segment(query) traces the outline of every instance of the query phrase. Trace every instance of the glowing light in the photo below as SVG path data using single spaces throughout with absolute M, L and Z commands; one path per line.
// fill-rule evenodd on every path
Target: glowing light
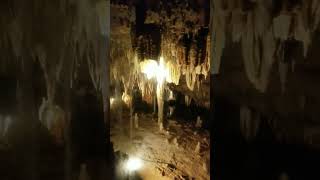
M 156 75 L 158 83 L 162 83 L 166 78 L 169 74 L 168 75 L 168 70 L 166 68 L 164 64 L 164 61 L 162 57 L 160 57 L 160 63 L 157 69 L 157 71 Z
M 148 79 L 155 78 L 157 79 L 157 82 L 161 84 L 165 80 L 169 78 L 169 72 L 167 68 L 165 67 L 165 63 L 162 56 L 161 58 L 160 56 L 160 60 L 159 64 L 154 60 L 147 60 L 140 63 L 141 71 L 142 73 L 146 74 L 146 75 Z
M 132 172 L 137 170 L 141 168 L 142 166 L 142 160 L 138 158 L 134 157 L 131 157 L 131 159 L 130 157 L 126 163 L 126 166 L 125 166 L 128 171 Z
M 131 97 L 127 92 L 123 92 L 122 96 L 122 100 L 126 105 L 130 107 L 131 103 Z
M 113 105 L 115 100 L 115 99 L 111 97 L 110 100 L 110 105 Z
M 169 99 L 173 99 L 173 93 L 170 89 Z
M 140 63 L 141 68 L 141 72 L 145 74 L 146 74 L 147 78 L 150 79 L 156 76 L 157 72 L 158 66 L 157 62 L 154 60 L 147 60 Z

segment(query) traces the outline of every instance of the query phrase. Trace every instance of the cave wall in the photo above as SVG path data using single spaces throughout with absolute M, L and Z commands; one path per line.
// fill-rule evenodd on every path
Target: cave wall
M 220 73 L 213 76 L 213 99 L 223 98 L 227 102 L 237 105 L 240 110 L 240 106 L 246 106 L 258 111 L 269 119 L 274 132 L 275 133 L 287 134 L 287 141 L 299 141 L 299 143 L 305 143 L 304 136 L 310 133 L 318 132 L 310 129 L 317 129 L 320 125 L 320 114 L 318 110 L 320 99 L 319 89 L 320 71 L 320 64 L 318 60 L 320 45 L 320 36 L 317 32 L 309 50 L 308 56 L 305 58 L 301 57 L 296 59 L 294 70 L 290 70 L 288 73 L 285 92 L 282 89 L 277 64 L 273 65 L 268 87 L 265 92 L 259 91 L 250 81 L 247 76 L 243 62 L 240 45 L 231 43 L 226 45 L 222 58 Z M 239 117 L 233 119 L 234 125 L 238 127 Z

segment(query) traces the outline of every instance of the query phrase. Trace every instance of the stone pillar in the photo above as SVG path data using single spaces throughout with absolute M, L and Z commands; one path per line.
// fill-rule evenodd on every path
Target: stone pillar
M 135 113 L 134 118 L 134 125 L 137 130 L 139 127 L 139 123 L 138 122 L 139 120 L 138 113 Z
M 157 88 L 157 95 L 158 111 L 158 123 L 160 131 L 164 130 L 163 129 L 163 125 L 164 113 L 163 107 L 164 109 L 164 84 L 162 83 L 158 83 Z

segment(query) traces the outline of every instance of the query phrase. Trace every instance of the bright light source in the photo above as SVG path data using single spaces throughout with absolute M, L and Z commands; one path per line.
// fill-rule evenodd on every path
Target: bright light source
M 129 108 L 131 104 L 131 97 L 127 92 L 123 92 L 122 96 L 122 100 Z
M 168 71 L 165 66 L 164 62 L 163 57 L 160 57 L 160 64 L 157 69 L 157 73 L 156 75 L 158 83 L 162 83 L 166 78 L 168 75 Z
M 134 157 L 131 157 L 131 159 L 130 157 L 126 163 L 126 169 L 131 172 L 135 171 L 141 168 L 142 166 L 142 160 L 138 158 Z
M 150 79 L 156 76 L 157 72 L 158 66 L 157 62 L 154 60 L 147 60 L 140 63 L 142 73 L 146 74 L 147 78 Z
M 147 78 L 150 79 L 155 77 L 157 79 L 158 83 L 163 83 L 163 82 L 169 75 L 169 71 L 166 69 L 165 64 L 163 58 L 164 57 L 160 57 L 160 62 L 158 65 L 157 61 L 153 60 L 147 60 L 140 63 L 141 71 L 142 73 L 146 74 Z
M 115 99 L 111 97 L 110 100 L 110 105 L 114 105 L 113 104 L 115 100 Z

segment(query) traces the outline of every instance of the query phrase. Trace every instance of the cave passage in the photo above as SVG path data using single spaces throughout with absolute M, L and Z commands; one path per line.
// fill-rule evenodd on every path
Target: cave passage
M 111 34 L 110 38 L 111 44 L 110 81 L 110 100 L 111 106 L 110 135 L 117 157 L 126 157 L 130 163 L 133 158 L 140 168 L 134 171 L 137 179 L 210 179 L 210 56 L 212 38 L 210 31 L 210 1 L 197 1 L 179 0 L 174 2 L 162 1 L 137 1 L 130 3 L 116 0 L 111 2 L 111 12 L 120 12 L 111 14 Z M 126 169 L 117 171 L 116 176 L 123 178 Z M 126 161 L 118 158 L 118 168 Z
M 158 0 L 66 0 L 52 1 L 32 0 L 28 1 L 16 0 L 2 0 L 0 4 L 0 51 L 0 180 L 69 180 L 174 179 L 210 179 L 210 82 L 212 31 L 210 15 L 213 4 L 208 0 L 180 0 L 172 1 Z

